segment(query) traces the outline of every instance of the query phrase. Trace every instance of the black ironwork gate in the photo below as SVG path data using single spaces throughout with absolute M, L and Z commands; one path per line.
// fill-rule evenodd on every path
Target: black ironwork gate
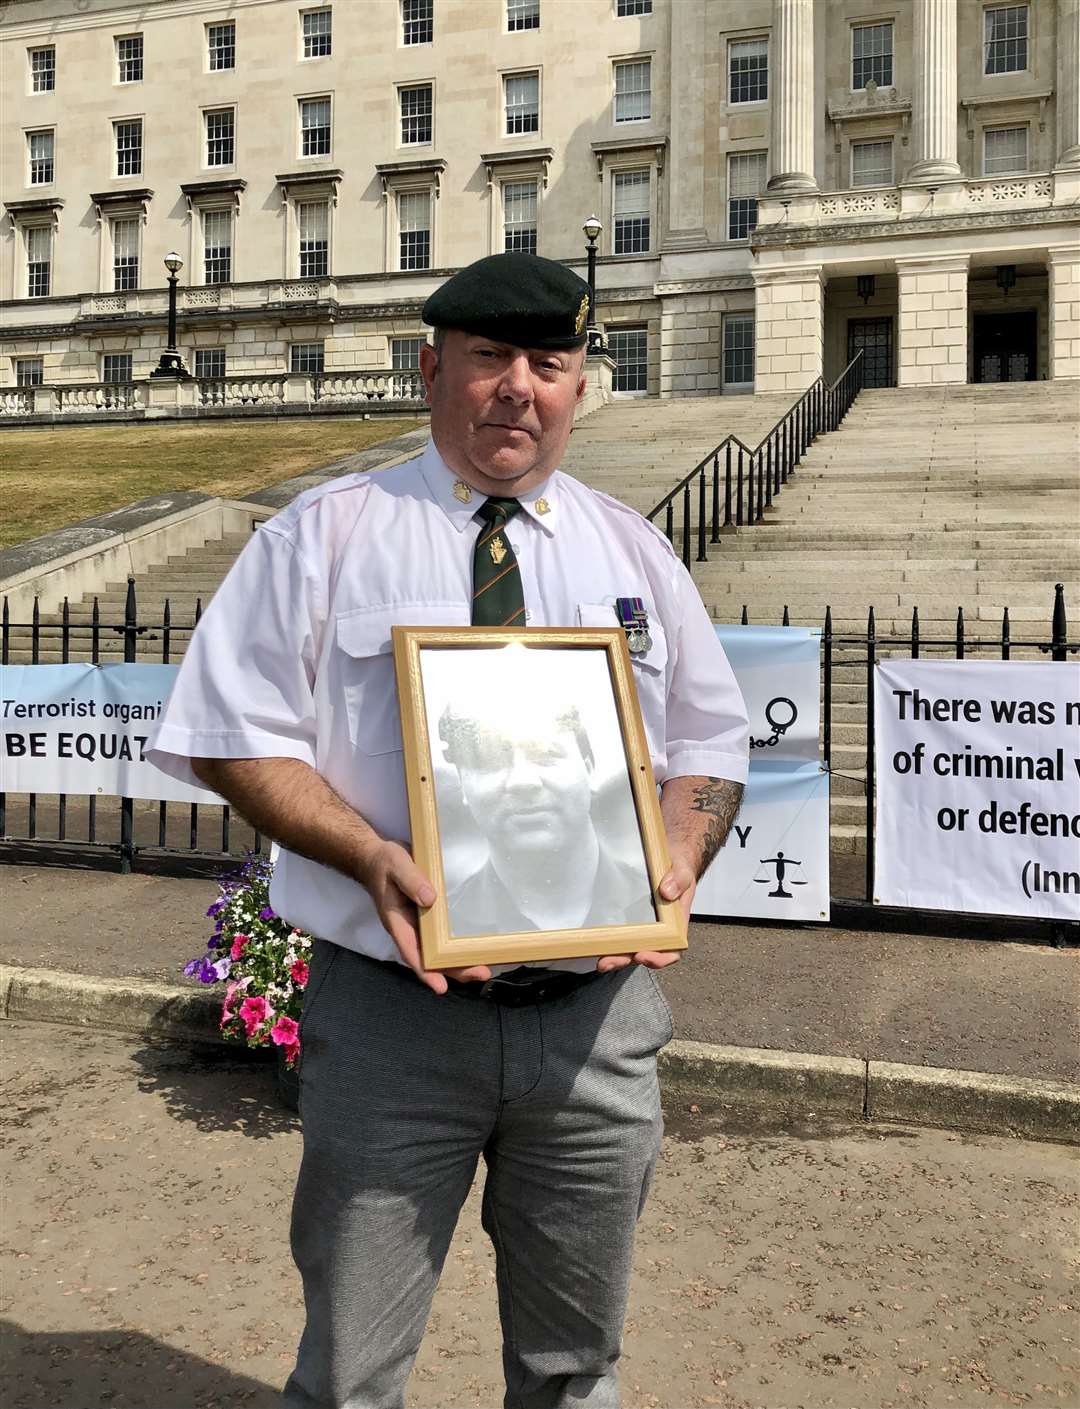
M 893 318 L 875 318 L 870 319 L 849 319 L 848 324 L 848 345 L 847 356 L 849 364 L 861 350 L 862 353 L 862 384 L 864 388 L 895 386 L 893 347 Z

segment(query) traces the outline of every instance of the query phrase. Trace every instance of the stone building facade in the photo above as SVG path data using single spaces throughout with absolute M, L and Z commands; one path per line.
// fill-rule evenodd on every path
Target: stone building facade
M 311 0 L 10 0 L 0 30 L 0 79 L 7 97 L 0 146 L 0 386 L 116 384 L 148 376 L 165 342 L 165 253 L 180 254 L 178 343 L 188 367 L 204 380 L 267 376 L 388 377 L 416 366 L 422 300 L 456 267 L 502 248 L 532 249 L 585 270 L 583 218 L 599 215 L 598 302 L 622 393 L 680 396 L 757 390 L 799 392 L 821 375 L 833 379 L 860 348 L 870 383 L 914 385 L 1080 375 L 1080 0 Z

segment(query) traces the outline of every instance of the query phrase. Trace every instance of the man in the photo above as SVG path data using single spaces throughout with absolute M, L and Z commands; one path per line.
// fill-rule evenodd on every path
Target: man
M 587 286 L 559 263 L 510 253 L 482 260 L 449 279 L 424 305 L 436 342 L 420 353 L 433 438 L 421 457 L 378 474 L 347 476 L 306 493 L 256 533 L 201 619 L 149 754 L 163 768 L 210 785 L 282 845 L 271 894 L 275 910 L 317 937 L 301 1025 L 304 1153 L 294 1202 L 292 1249 L 303 1278 L 307 1318 L 296 1365 L 283 1394 L 289 1409 L 400 1409 L 441 1266 L 481 1154 L 487 1166 L 482 1220 L 495 1245 L 508 1407 L 530 1409 L 613 1409 L 634 1231 L 660 1145 L 661 1122 L 655 1056 L 671 1035 L 670 1014 L 651 973 L 676 957 L 645 952 L 602 958 L 585 974 L 568 964 L 494 979 L 482 965 L 447 975 L 423 969 L 415 911 L 434 902 L 434 885 L 412 862 L 390 639 L 392 624 L 612 625 L 617 598 L 642 599 L 650 641 L 639 630 L 635 672 L 673 862 L 658 889 L 689 912 L 696 879 L 723 843 L 735 814 L 747 765 L 747 724 L 740 695 L 697 593 L 664 538 L 634 512 L 558 473 L 583 381 Z
M 656 919 L 641 844 L 636 845 L 636 866 L 619 859 L 598 832 L 594 810 L 594 754 L 575 703 L 552 698 L 551 663 L 542 658 L 549 653 L 517 652 L 524 659 L 512 663 L 512 689 L 485 675 L 465 710 L 447 706 L 438 724 L 446 760 L 455 766 L 467 814 L 488 845 L 489 859 L 447 894 L 450 929 L 455 936 L 647 923 Z M 634 816 L 633 800 L 625 772 L 613 782 L 611 803 Z M 440 828 L 446 837 L 443 801 L 440 796 Z

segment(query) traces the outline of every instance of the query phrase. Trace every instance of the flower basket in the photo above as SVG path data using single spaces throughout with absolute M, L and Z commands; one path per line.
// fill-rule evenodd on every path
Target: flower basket
M 273 869 L 271 861 L 250 854 L 241 869 L 219 882 L 219 895 L 206 912 L 215 923 L 206 954 L 185 964 L 184 973 L 206 984 L 225 983 L 220 1028 L 226 1040 L 245 1042 L 248 1047 L 274 1049 L 279 1062 L 279 1087 L 284 1103 L 295 1109 L 286 1094 L 298 1093 L 298 1063 L 300 1055 L 299 1019 L 304 989 L 307 983 L 312 938 L 281 919 L 269 904 L 269 887 Z

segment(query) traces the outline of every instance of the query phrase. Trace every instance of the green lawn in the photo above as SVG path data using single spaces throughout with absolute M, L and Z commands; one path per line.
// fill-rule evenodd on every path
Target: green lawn
M 309 418 L 278 421 L 200 422 L 179 425 L 141 424 L 2 431 L 0 438 L 0 548 L 23 541 L 155 494 L 173 491 L 197 491 L 217 496 L 237 498 L 418 427 L 418 419 Z

